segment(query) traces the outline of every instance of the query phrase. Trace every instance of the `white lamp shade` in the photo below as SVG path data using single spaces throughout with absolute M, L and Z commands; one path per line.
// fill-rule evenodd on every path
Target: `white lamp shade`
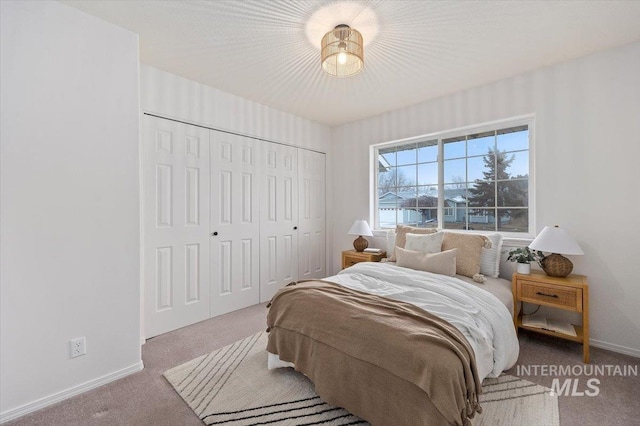
M 353 224 L 348 233 L 348 235 L 369 236 L 374 236 L 366 220 L 356 220 Z
M 569 234 L 567 230 L 562 228 L 556 227 L 546 226 L 528 247 L 531 249 L 546 252 L 569 255 L 583 255 L 584 253 L 580 246 L 577 243 Z

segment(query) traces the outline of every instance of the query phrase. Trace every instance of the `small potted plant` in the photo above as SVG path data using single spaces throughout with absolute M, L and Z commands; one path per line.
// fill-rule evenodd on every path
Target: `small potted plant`
M 530 263 L 536 261 L 540 257 L 539 253 L 526 247 L 521 247 L 510 250 L 508 254 L 507 260 L 513 262 L 517 262 L 517 273 L 522 274 L 530 274 Z

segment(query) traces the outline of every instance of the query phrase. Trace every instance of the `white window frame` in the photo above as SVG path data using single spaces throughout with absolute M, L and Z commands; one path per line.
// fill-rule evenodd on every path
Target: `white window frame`
M 379 230 L 379 222 L 377 188 L 378 176 L 378 150 L 427 140 L 438 139 L 438 191 L 441 195 L 444 189 L 443 152 L 443 140 L 450 138 L 462 136 L 524 125 L 528 126 L 529 144 L 528 214 L 528 232 L 514 232 L 479 230 L 454 230 L 458 232 L 484 234 L 497 232 L 507 238 L 525 239 L 534 238 L 536 229 L 535 222 L 535 186 L 535 118 L 534 114 L 530 114 L 500 120 L 433 133 L 418 136 L 404 139 L 370 145 L 370 222 Z M 438 197 L 438 229 L 444 229 L 444 198 Z

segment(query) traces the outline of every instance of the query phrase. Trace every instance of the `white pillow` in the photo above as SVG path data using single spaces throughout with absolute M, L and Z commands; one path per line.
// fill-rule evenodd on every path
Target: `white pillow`
M 443 275 L 452 276 L 456 275 L 456 261 L 457 249 L 436 253 L 427 253 L 404 249 L 396 246 L 397 265 L 404 267 Z
M 405 248 L 408 250 L 419 251 L 425 253 L 437 253 L 443 251 L 441 250 L 444 234 L 441 232 L 437 232 L 433 234 L 420 234 L 406 233 L 406 241 Z
M 499 268 L 501 260 L 502 235 L 496 233 L 496 234 L 485 235 L 492 242 L 492 248 L 482 248 L 480 260 L 480 274 L 494 278 L 498 278 L 499 274 Z
M 387 231 L 386 238 L 386 250 L 387 258 L 391 258 L 394 252 L 396 239 L 396 234 L 395 229 L 394 229 Z

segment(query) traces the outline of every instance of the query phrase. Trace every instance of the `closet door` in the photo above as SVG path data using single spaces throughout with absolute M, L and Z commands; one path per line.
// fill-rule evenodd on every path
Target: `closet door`
M 261 142 L 261 162 L 260 239 L 260 268 L 261 272 L 260 289 L 260 302 L 269 301 L 278 289 L 297 279 L 298 265 L 297 249 L 298 245 L 298 201 L 297 148 L 266 142 Z
M 298 251 L 299 255 L 298 264 L 298 280 L 326 277 L 325 268 L 325 240 L 326 236 L 325 227 L 325 154 L 299 149 L 298 153 L 299 199 Z
M 154 117 L 144 116 L 143 124 L 143 217 L 145 338 L 148 338 L 209 318 L 209 172 L 209 131 L 201 128 Z
M 211 130 L 211 263 L 211 317 L 219 315 L 259 303 L 260 298 L 259 241 L 259 218 L 258 169 L 255 140 L 248 138 Z

